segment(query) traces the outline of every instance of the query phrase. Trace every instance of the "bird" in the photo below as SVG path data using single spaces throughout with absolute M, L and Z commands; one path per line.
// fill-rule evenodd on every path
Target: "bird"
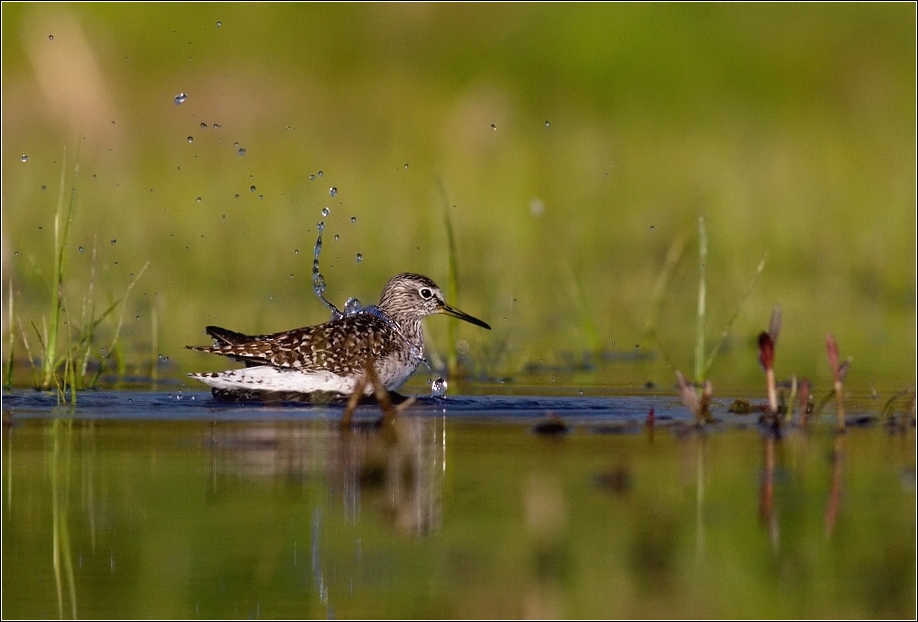
M 414 273 L 401 273 L 389 279 L 383 288 L 378 304 L 344 314 L 336 312 L 330 322 L 266 335 L 248 335 L 215 326 L 207 326 L 204 331 L 215 340 L 212 346 L 185 346 L 189 349 L 222 355 L 244 363 L 246 367 L 219 372 L 191 373 L 189 376 L 211 387 L 215 397 L 232 399 L 239 396 L 338 394 L 342 396 L 351 395 L 360 385 L 367 396 L 373 391 L 372 383 L 364 382 L 368 365 L 372 365 L 378 378 L 387 390 L 395 391 L 405 383 L 424 359 L 424 341 L 421 320 L 429 315 L 444 314 L 490 330 L 487 323 L 447 304 L 440 288 L 428 277 Z

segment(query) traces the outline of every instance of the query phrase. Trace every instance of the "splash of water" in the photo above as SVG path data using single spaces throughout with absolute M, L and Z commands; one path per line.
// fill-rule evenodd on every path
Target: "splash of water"
M 443 377 L 439 377 L 431 383 L 431 393 L 432 397 L 442 397 L 446 394 L 447 388 L 447 382 Z
M 327 284 L 319 268 L 319 260 L 323 243 L 322 238 L 326 222 L 322 221 L 317 224 L 317 238 L 314 248 L 314 254 L 312 272 L 312 281 L 314 294 L 331 310 L 331 322 L 347 316 L 362 314 L 373 315 L 385 321 L 392 329 L 409 347 L 409 355 L 419 363 L 423 363 L 428 371 L 432 371 L 430 364 L 424 355 L 423 348 L 414 343 L 405 336 L 397 322 L 388 317 L 378 306 L 374 305 L 363 306 L 357 298 L 351 296 L 346 302 L 343 312 L 327 299 L 324 294 L 327 288 Z M 444 394 L 446 382 L 442 380 Z
M 319 269 L 319 259 L 322 247 L 322 236 L 324 231 L 325 223 L 320 221 L 317 225 L 318 234 L 314 249 L 314 257 L 312 271 L 312 276 L 313 290 L 316 295 L 329 309 L 332 315 L 331 319 L 334 320 L 345 316 L 335 305 L 326 299 L 324 295 L 327 288 L 325 280 Z

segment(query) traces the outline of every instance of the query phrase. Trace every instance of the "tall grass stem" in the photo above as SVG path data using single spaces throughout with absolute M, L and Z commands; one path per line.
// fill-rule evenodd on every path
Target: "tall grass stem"
M 442 199 L 444 225 L 447 238 L 448 266 L 447 281 L 447 299 L 452 304 L 459 304 L 458 255 L 456 247 L 454 231 L 451 220 L 449 198 L 443 181 L 438 176 L 438 183 Z M 447 373 L 450 378 L 455 378 L 459 374 L 456 344 L 456 329 L 455 322 L 447 322 L 447 329 L 448 342 L 447 347 Z
M 696 334 L 695 357 L 695 381 L 702 384 L 705 379 L 705 367 L 704 363 L 705 339 L 706 299 L 706 269 L 708 250 L 708 242 L 706 228 L 705 216 L 702 214 L 699 218 L 699 285 Z

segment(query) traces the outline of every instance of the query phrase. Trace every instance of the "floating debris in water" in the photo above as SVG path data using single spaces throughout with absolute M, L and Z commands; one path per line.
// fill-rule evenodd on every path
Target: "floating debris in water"
M 619 467 L 610 471 L 602 472 L 593 476 L 593 482 L 596 487 L 617 494 L 623 494 L 629 492 L 632 487 L 632 476 L 629 470 L 624 467 Z
M 552 412 L 547 412 L 547 420 L 534 426 L 533 430 L 536 434 L 545 435 L 561 435 L 566 434 L 569 430 L 569 428 L 565 422 L 556 414 Z
M 734 413 L 738 415 L 744 415 L 763 410 L 758 407 L 754 407 L 749 401 L 742 399 L 737 399 L 728 407 L 728 412 Z

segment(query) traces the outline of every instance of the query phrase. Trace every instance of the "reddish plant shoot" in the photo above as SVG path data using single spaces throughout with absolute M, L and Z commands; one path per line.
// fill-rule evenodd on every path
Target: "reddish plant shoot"
M 834 381 L 834 390 L 836 395 L 838 430 L 843 432 L 846 428 L 843 399 L 843 383 L 847 374 L 851 360 L 849 356 L 845 361 L 840 362 L 840 357 L 838 345 L 832 333 L 827 333 L 826 342 L 827 354 Z
M 833 378 L 837 381 L 839 378 L 839 351 L 838 346 L 832 333 L 827 333 L 826 340 L 826 344 L 827 352 L 830 368 L 833 374 Z
M 773 370 L 774 366 L 774 341 L 768 332 L 763 332 L 758 335 L 759 361 L 765 371 Z

